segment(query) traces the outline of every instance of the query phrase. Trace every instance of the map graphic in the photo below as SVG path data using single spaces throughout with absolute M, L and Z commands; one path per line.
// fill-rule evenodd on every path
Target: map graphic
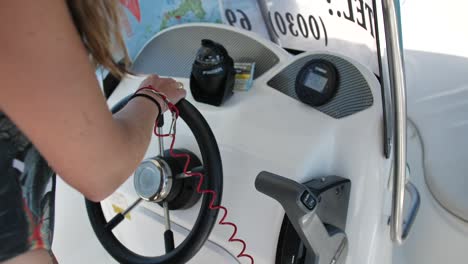
M 200 22 L 223 23 L 221 9 L 219 1 L 215 0 L 124 0 L 119 1 L 126 7 L 127 20 L 124 25 L 126 31 L 126 41 L 130 56 L 134 58 L 146 42 L 159 32 L 172 26 L 182 24 L 194 22 Z

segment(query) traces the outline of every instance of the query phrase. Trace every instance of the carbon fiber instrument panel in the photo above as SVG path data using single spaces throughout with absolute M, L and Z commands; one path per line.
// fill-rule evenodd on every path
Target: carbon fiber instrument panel
M 336 94 L 330 101 L 323 105 L 314 108 L 334 118 L 338 119 L 346 117 L 367 109 L 373 105 L 373 96 L 370 87 L 362 74 L 353 64 L 337 56 L 325 54 L 314 54 L 299 59 L 288 66 L 268 82 L 269 86 L 295 99 L 299 100 L 295 90 L 296 78 L 302 68 L 309 62 L 316 59 L 323 59 L 333 64 L 337 69 L 339 77 L 339 82 Z
M 266 46 L 252 38 L 238 32 L 224 28 L 200 26 L 188 26 L 184 27 L 174 28 L 157 36 L 147 44 L 137 57 L 133 64 L 132 70 L 137 73 L 145 74 L 156 73 L 162 76 L 168 76 L 184 78 L 190 77 L 193 62 L 198 51 L 201 46 L 202 39 L 209 39 L 214 41 L 223 45 L 235 62 L 256 62 L 255 78 L 259 77 L 279 63 L 280 60 L 276 54 Z

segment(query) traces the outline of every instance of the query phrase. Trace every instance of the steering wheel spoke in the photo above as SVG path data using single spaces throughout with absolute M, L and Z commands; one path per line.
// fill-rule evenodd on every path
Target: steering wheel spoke
M 125 220 L 125 216 L 128 214 L 140 204 L 143 200 L 142 198 L 139 198 L 129 207 L 124 211 L 118 214 L 111 219 L 105 226 L 106 231 L 110 232 L 114 229 L 121 223 Z
M 175 178 L 177 180 L 185 179 L 188 178 L 192 177 L 191 175 L 195 173 L 198 173 L 205 174 L 205 170 L 203 166 L 198 166 L 200 167 L 196 167 L 186 173 L 181 173 L 176 175 Z
M 166 254 L 171 252 L 174 250 L 175 246 L 174 238 L 173 233 L 171 229 L 171 225 L 170 216 L 169 206 L 167 202 L 164 202 L 163 205 L 164 209 L 165 221 L 165 226 L 166 230 L 164 234 L 164 239 Z

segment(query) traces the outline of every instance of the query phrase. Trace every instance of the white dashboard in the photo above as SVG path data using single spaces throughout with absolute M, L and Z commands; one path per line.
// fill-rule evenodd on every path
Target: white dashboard
M 383 211 L 389 194 L 380 190 L 387 190 L 391 164 L 383 155 L 383 119 L 380 86 L 375 76 L 364 67 L 353 61 L 342 56 L 323 52 L 308 53 L 293 57 L 288 55 L 273 44 L 262 42 L 263 46 L 277 55 L 279 62 L 256 79 L 251 90 L 247 92 L 237 92 L 221 108 L 195 102 L 189 91 L 187 98 L 204 116 L 215 134 L 221 153 L 224 171 L 224 190 L 222 204 L 229 209 L 228 219 L 239 226 L 238 236 L 247 242 L 247 252 L 254 256 L 257 263 L 274 263 L 279 234 L 285 212 L 278 203 L 257 191 L 254 186 L 255 179 L 259 172 L 266 170 L 299 182 L 305 182 L 313 178 L 335 175 L 350 179 L 352 184 L 346 232 L 348 236 L 350 250 L 347 263 L 377 263 L 379 256 L 390 254 L 390 243 L 382 234 L 387 232 L 387 212 Z M 272 88 L 267 83 L 289 66 L 300 60 L 314 55 L 335 56 L 352 64 L 366 82 L 372 94 L 372 105 L 351 115 L 341 118 L 335 118 Z M 120 240 L 133 245 L 132 249 L 141 254 L 150 255 L 163 254 L 164 242 L 161 237 L 164 229 L 162 208 L 156 204 L 145 203 L 140 209 L 132 212 L 131 219 L 115 230 Z M 215 226 L 206 247 L 193 259 L 193 263 L 238 263 L 235 257 L 241 250 L 240 244 L 227 242 L 232 232 L 230 227 Z M 109 217 L 115 214 L 115 205 L 123 209 L 137 199 L 131 177 L 106 203 L 106 213 Z M 180 228 L 176 228 L 176 245 L 192 227 L 198 211 L 199 204 L 190 210 L 171 212 L 171 220 Z M 135 92 L 142 78 L 129 77 L 123 80 L 109 100 L 110 107 L 126 96 Z M 200 153 L 193 138 L 186 126 L 180 121 L 176 146 Z M 214 25 L 195 24 L 176 28 L 175 31 L 184 29 L 193 31 L 202 28 L 208 35 L 210 30 L 240 33 L 231 28 Z M 152 59 L 144 63 L 145 72 L 153 72 L 150 66 L 163 63 L 143 51 L 137 60 Z M 157 140 L 152 141 L 146 157 L 156 156 L 158 152 Z M 189 78 L 175 78 L 190 88 Z M 151 41 L 158 42 L 158 38 L 164 39 L 165 30 Z M 375 254 L 369 254 L 369 248 L 376 248 Z M 198 40 L 187 39 L 186 42 L 194 41 L 199 46 Z M 370 232 L 361 232 L 364 227 Z M 222 43 L 224 39 L 213 39 Z

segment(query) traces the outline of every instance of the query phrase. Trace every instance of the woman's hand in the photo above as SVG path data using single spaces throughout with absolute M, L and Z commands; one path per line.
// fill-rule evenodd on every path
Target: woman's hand
M 150 75 L 142 82 L 139 88 L 149 87 L 150 86 L 156 89 L 160 92 L 165 95 L 170 102 L 174 104 L 178 103 L 180 100 L 186 96 L 186 91 L 181 83 L 174 80 L 170 78 L 162 78 L 157 75 Z M 167 105 L 162 101 L 160 97 L 149 91 L 142 91 L 139 93 L 144 93 L 151 96 L 157 100 L 160 104 L 163 109 L 162 110 L 164 113 L 167 109 Z

